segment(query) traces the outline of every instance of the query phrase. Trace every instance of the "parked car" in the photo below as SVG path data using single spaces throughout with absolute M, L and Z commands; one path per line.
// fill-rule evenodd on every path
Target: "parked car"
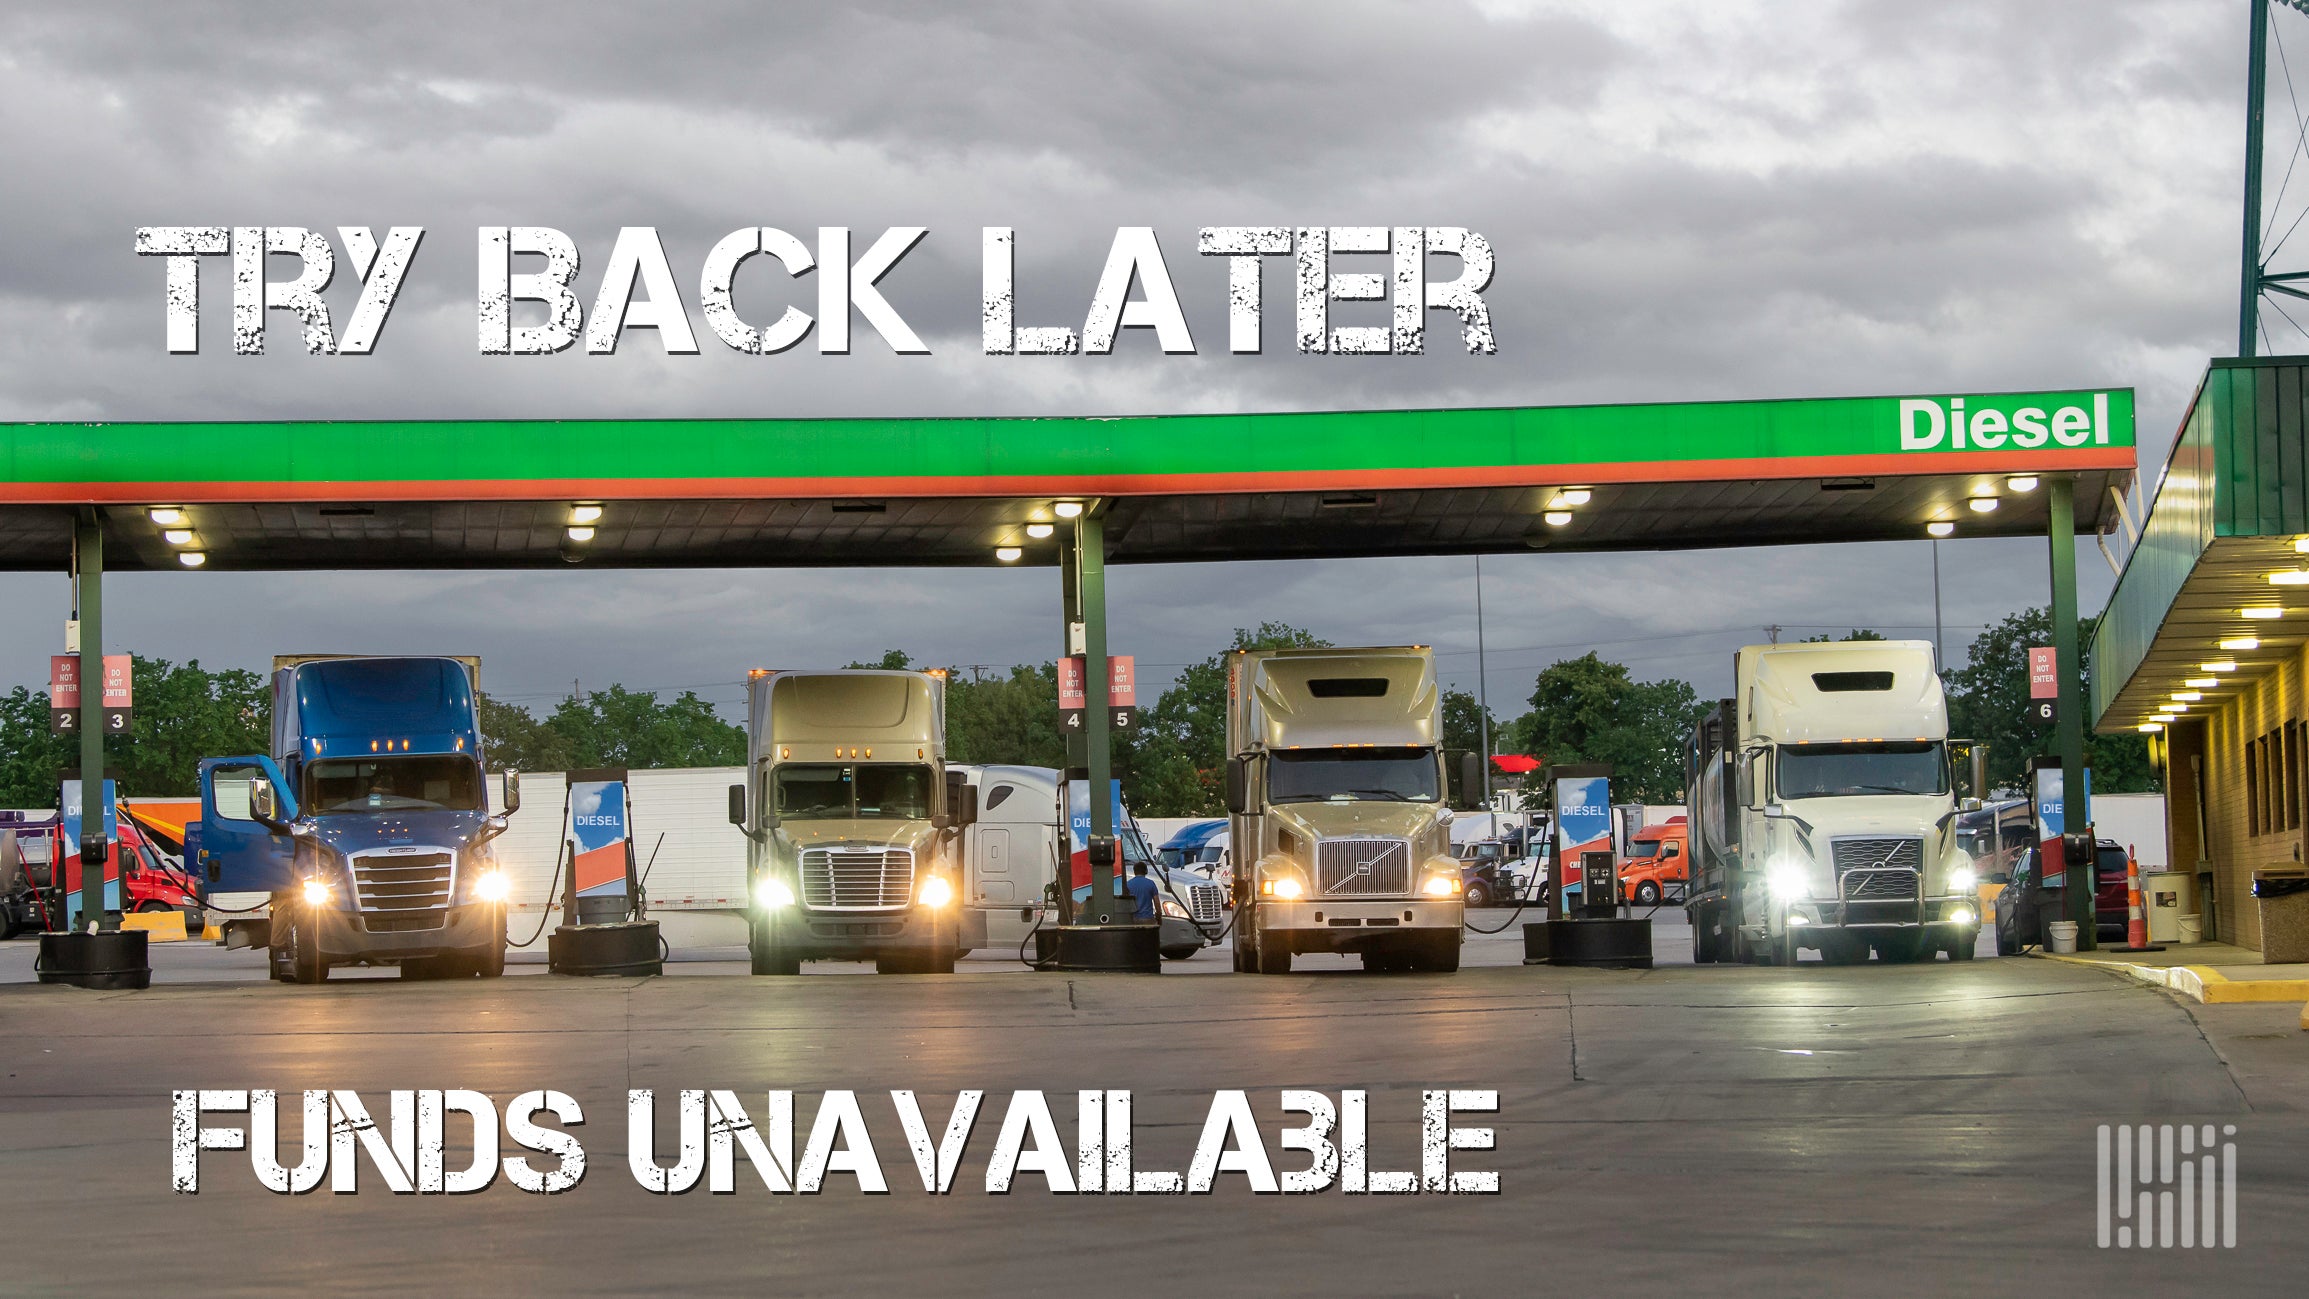
M 1987 877 L 1991 882 L 2005 885 L 1995 900 L 1994 921 L 1996 949 L 1999 955 L 2017 955 L 2029 946 L 2046 946 L 2045 921 L 2062 918 L 2063 891 L 2043 887 L 2040 848 L 2025 848 L 2009 878 L 1999 873 Z M 2127 937 L 2128 907 L 2126 884 L 2128 857 L 2123 845 L 2103 838 L 2096 843 L 2095 934 L 2098 941 L 2122 943 Z
M 1675 816 L 1665 823 L 1640 830 L 1630 841 L 1631 855 L 1620 867 L 1621 896 L 1637 904 L 1649 906 L 1681 898 L 1689 885 L 1689 869 L 1687 823 L 1685 816 Z

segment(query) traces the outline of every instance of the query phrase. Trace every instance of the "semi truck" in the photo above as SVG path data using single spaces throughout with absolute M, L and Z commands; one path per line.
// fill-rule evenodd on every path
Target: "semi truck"
M 728 816 L 748 840 L 748 942 L 753 974 L 796 975 L 803 960 L 873 960 L 879 973 L 951 973 L 961 948 L 961 834 L 974 818 L 974 799 L 962 772 L 948 770 L 945 758 L 944 673 L 887 670 L 779 671 L 755 669 L 748 680 L 748 760 L 743 783 L 728 786 Z
M 1687 817 L 1691 878 L 1687 902 L 1697 961 L 1790 964 L 1807 948 L 1833 964 L 1865 960 L 1871 951 L 1889 962 L 1928 959 L 1941 950 L 1962 961 L 1974 955 L 1980 922 L 1973 867 L 1958 839 L 1945 699 L 1932 645 L 1924 640 L 1753 645 L 1735 652 L 1735 694 L 1698 721 L 1686 748 Z
M 1245 650 L 1229 656 L 1226 790 L 1235 863 L 1234 961 L 1237 972 L 1287 973 L 1297 953 L 1360 953 L 1365 969 L 1454 971 L 1459 963 L 1463 917 L 1460 864 L 1450 851 L 1446 761 L 1440 745 L 1440 693 L 1429 648 Z
M 297 655 L 274 659 L 271 753 L 203 759 L 199 765 L 201 818 L 187 829 L 187 866 L 208 884 L 210 904 L 224 921 L 227 946 L 266 946 L 274 979 L 307 984 L 325 979 L 334 965 L 397 966 L 403 978 L 498 976 L 504 971 L 506 881 L 490 846 L 508 822 L 490 809 L 476 699 L 478 658 Z M 506 777 L 505 813 L 519 808 L 518 777 Z

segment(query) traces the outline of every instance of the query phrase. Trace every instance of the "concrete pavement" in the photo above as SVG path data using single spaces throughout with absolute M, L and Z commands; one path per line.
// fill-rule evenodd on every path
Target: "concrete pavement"
M 1454 976 L 1365 976 L 1348 963 L 1285 977 L 1230 976 L 1219 953 L 1188 963 L 1218 977 L 1060 976 L 985 963 L 978 977 L 742 978 L 720 960 L 678 962 L 668 979 L 574 981 L 542 976 L 447 984 L 345 978 L 314 989 L 269 985 L 195 944 L 155 950 L 171 977 L 147 993 L 99 994 L 30 985 L 19 943 L 0 948 L 0 1214 L 17 1244 L 0 1279 L 10 1293 L 443 1290 L 535 1293 L 1518 1294 L 1567 1289 L 1617 1294 L 2058 1292 L 2296 1294 L 2309 1257 L 2309 1044 L 2286 1007 L 2200 1007 L 2090 968 L 2026 959 L 1844 968 L 1665 967 L 1641 974 L 1525 968 L 1506 935 L 1474 944 L 1471 967 Z M 354 1088 L 381 1109 L 389 1088 L 562 1089 L 585 1105 L 589 1175 L 568 1195 L 391 1196 L 367 1177 L 359 1195 L 276 1196 L 259 1188 L 240 1152 L 208 1152 L 199 1196 L 169 1191 L 168 1091 L 188 1087 Z M 1415 1168 L 1421 1088 L 1497 1088 L 1496 1149 L 1458 1157 L 1502 1176 L 1498 1196 L 1254 1196 L 1231 1174 L 1209 1196 L 1052 1196 L 1031 1176 L 1008 1196 L 983 1193 L 983 1169 L 1009 1092 L 1040 1087 L 1071 1142 L 1074 1088 L 1132 1088 L 1140 1168 L 1184 1168 L 1215 1089 L 1246 1088 L 1278 1169 L 1302 1158 L 1278 1147 L 1280 1088 L 1369 1091 L 1374 1167 Z M 737 1194 L 653 1197 L 626 1170 L 626 1088 L 731 1088 L 759 1113 L 766 1088 L 798 1088 L 802 1133 L 824 1089 L 857 1088 L 891 1194 L 863 1196 L 845 1174 L 817 1196 L 770 1196 L 741 1168 Z M 2123 1252 L 2095 1247 L 2097 1124 L 2189 1120 L 2237 1127 L 2239 1248 Z M 990 1093 L 950 1196 L 922 1193 L 887 1091 L 920 1092 L 935 1131 L 960 1088 Z

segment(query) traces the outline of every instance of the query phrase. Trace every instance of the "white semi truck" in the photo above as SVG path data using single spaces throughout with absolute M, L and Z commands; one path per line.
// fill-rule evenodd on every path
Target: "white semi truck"
M 1238 972 L 1288 973 L 1295 953 L 1360 953 L 1366 969 L 1454 971 L 1459 965 L 1463 916 L 1461 870 L 1449 844 L 1446 764 L 1440 745 L 1440 693 L 1429 648 L 1240 650 L 1228 658 L 1227 789 L 1235 869 L 1234 961 Z
M 1752 645 L 1735 653 L 1736 695 L 1700 720 L 1687 747 L 1687 813 L 1693 859 L 1688 907 L 1697 960 L 1792 964 L 1800 949 L 1813 949 L 1829 962 L 1929 959 L 1940 950 L 1961 961 L 1973 956 L 1980 925 L 1972 864 L 1958 843 L 1945 699 L 1932 645 L 1922 640 Z

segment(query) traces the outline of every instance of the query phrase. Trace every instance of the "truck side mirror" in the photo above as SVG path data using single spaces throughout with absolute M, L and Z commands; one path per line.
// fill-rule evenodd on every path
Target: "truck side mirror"
M 1463 803 L 1470 809 L 1484 806 L 1482 791 L 1483 787 L 1483 764 L 1482 755 L 1473 751 L 1467 751 L 1461 754 L 1460 779 Z
M 727 813 L 729 822 L 733 825 L 743 828 L 747 820 L 747 804 L 746 789 L 743 784 L 730 784 L 727 791 Z
M 978 809 L 977 788 L 969 783 L 966 773 L 951 770 L 946 773 L 946 802 L 948 822 L 951 828 L 960 828 L 976 823 Z
M 250 817 L 274 834 L 287 834 L 287 826 L 280 814 L 278 793 L 268 779 L 258 778 L 251 783 L 249 794 Z
M 1738 765 L 1739 798 L 1742 806 L 1752 810 L 1763 810 L 1769 799 L 1770 782 L 1768 777 L 1769 760 L 1764 751 L 1759 750 L 1743 754 Z
M 504 811 L 508 814 L 517 813 L 521 807 L 520 772 L 507 772 L 504 777 Z
M 1226 801 L 1229 812 L 1238 815 L 1249 813 L 1249 759 L 1243 755 L 1228 759 L 1226 771 Z

